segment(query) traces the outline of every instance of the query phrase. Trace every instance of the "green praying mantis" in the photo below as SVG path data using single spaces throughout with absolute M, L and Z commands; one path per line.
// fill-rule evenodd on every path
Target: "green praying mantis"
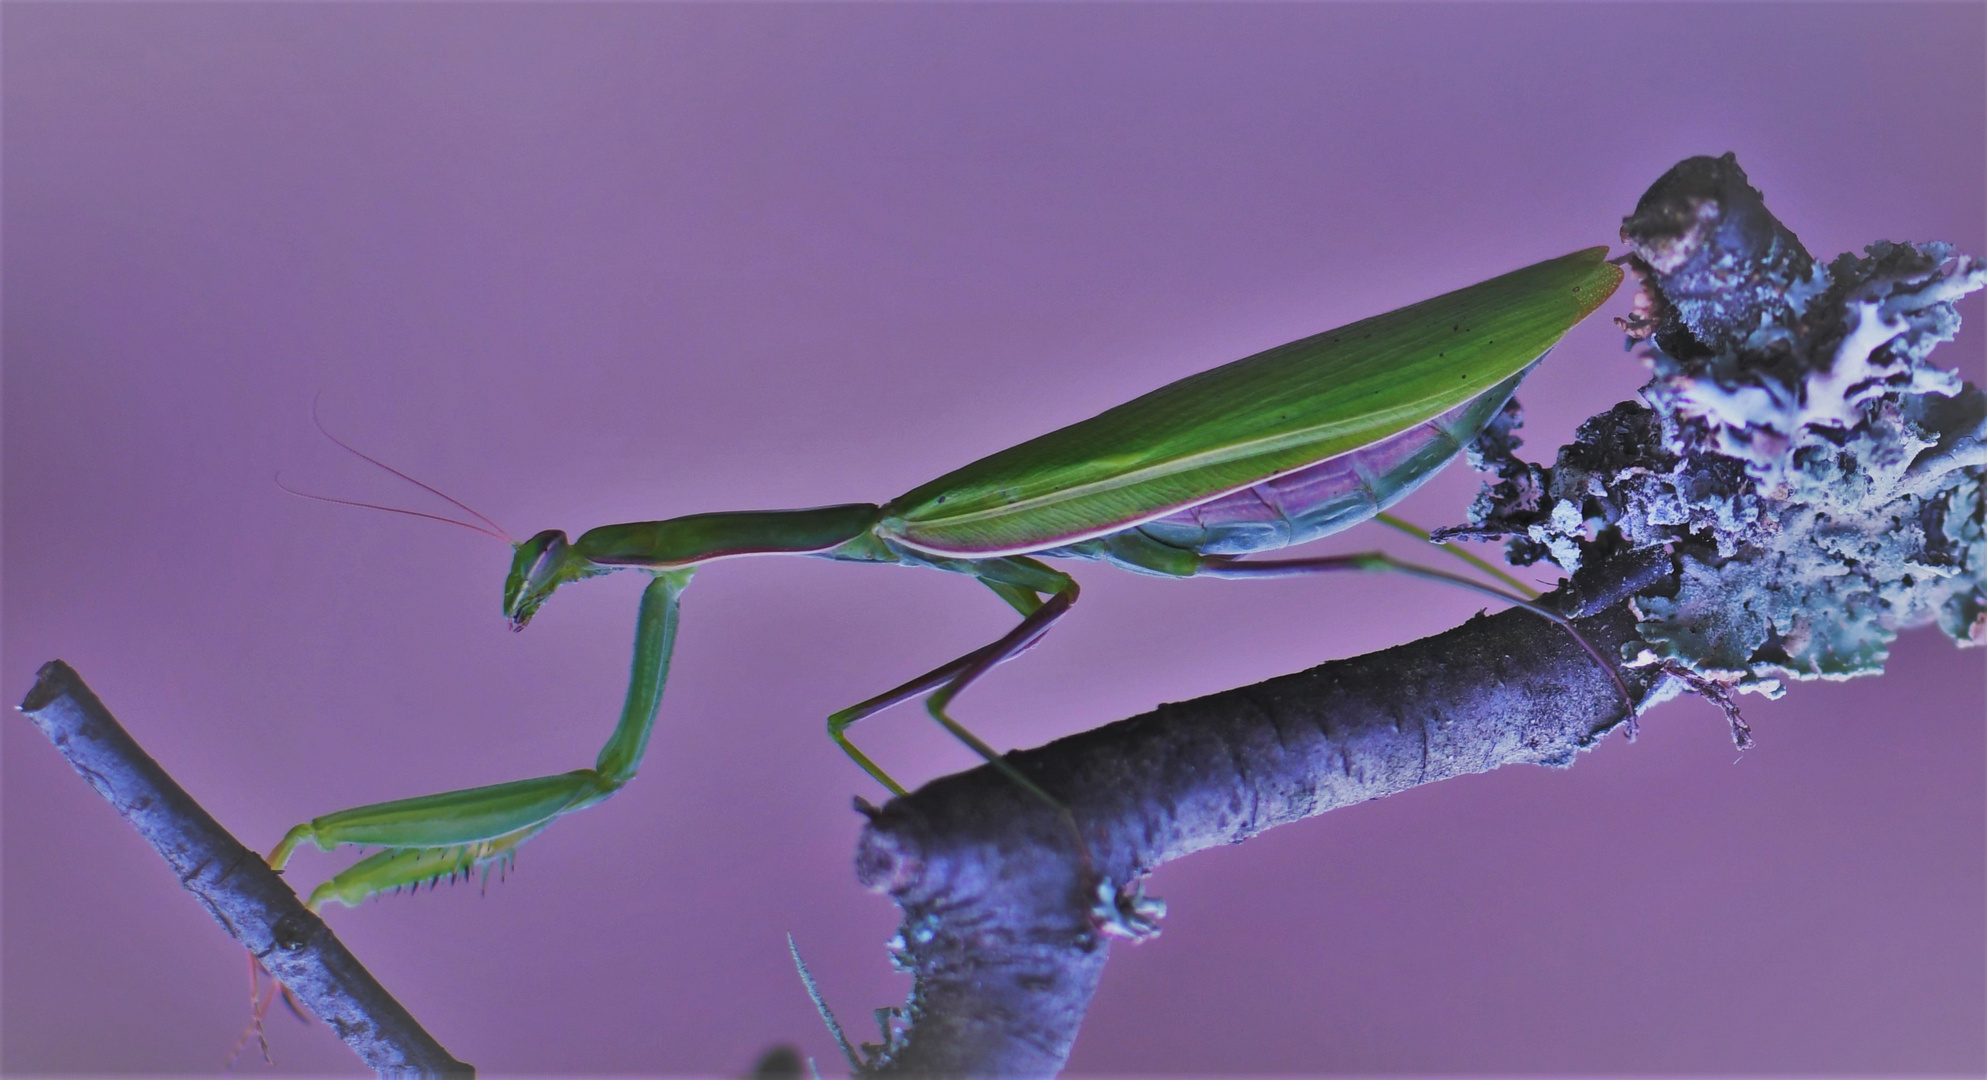
M 930 568 L 974 577 L 1019 613 L 1020 622 L 1000 639 L 827 718 L 828 734 L 858 766 L 896 795 L 906 790 L 849 740 L 848 727 L 885 708 L 923 695 L 932 718 L 1019 784 L 1061 811 L 1059 802 L 949 715 L 953 698 L 993 667 L 1032 646 L 1077 601 L 1078 582 L 1040 559 L 1088 559 L 1162 577 L 1276 577 L 1345 569 L 1387 569 L 1454 582 L 1526 607 L 1566 628 L 1634 702 L 1618 672 L 1558 613 L 1481 583 L 1379 554 L 1245 561 L 1333 533 L 1378 515 L 1445 465 L 1497 415 L 1524 376 L 1563 335 L 1614 293 L 1624 273 L 1597 247 L 1541 262 L 1407 307 L 1301 339 L 1172 383 L 1098 415 L 983 458 L 884 503 L 696 515 L 594 528 L 574 539 L 550 529 L 516 544 L 502 603 L 513 629 L 521 629 L 560 586 L 630 568 L 652 575 L 640 601 L 630 682 L 621 716 L 593 766 L 559 774 L 364 806 L 325 815 L 290 829 L 268 860 L 279 871 L 304 842 L 329 851 L 346 844 L 381 848 L 318 886 L 307 901 L 314 910 L 334 901 L 353 907 L 377 893 L 498 866 L 552 821 L 605 800 L 634 777 L 649 740 L 669 669 L 682 595 L 701 564 L 743 556 L 796 555 Z M 506 539 L 489 519 L 450 499 Z

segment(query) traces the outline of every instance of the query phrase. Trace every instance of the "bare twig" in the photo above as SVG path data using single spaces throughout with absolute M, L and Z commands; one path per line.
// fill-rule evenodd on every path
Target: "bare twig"
M 18 708 L 45 733 L 76 770 L 161 854 L 185 888 L 194 894 L 224 928 L 345 1041 L 367 1066 L 387 1075 L 473 1075 L 473 1068 L 453 1058 L 366 970 L 260 857 L 243 846 L 204 810 L 132 739 L 70 666 L 55 659 L 39 669 L 36 683 Z

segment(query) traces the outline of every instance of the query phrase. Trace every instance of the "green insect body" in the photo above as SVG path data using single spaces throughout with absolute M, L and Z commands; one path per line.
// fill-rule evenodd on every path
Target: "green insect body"
M 1622 276 L 1598 247 L 1522 269 L 1487 282 L 1281 346 L 1173 383 L 1094 417 L 989 456 L 915 489 L 885 505 L 879 533 L 918 550 L 967 558 L 1028 553 L 1112 533 L 1155 517 L 1372 444 L 1459 406 L 1521 372 L 1613 291 Z
M 280 870 L 297 846 L 375 845 L 386 848 L 322 884 L 308 902 L 354 904 L 378 892 L 494 866 L 555 819 L 604 799 L 633 777 L 650 733 L 667 674 L 681 594 L 697 566 L 721 558 L 777 554 L 921 566 L 974 576 L 1019 612 L 1022 621 L 1003 638 L 828 719 L 830 735 L 854 761 L 896 794 L 903 789 L 847 740 L 846 727 L 897 702 L 925 695 L 932 717 L 1026 788 L 1061 807 L 946 712 L 951 698 L 987 670 L 1032 645 L 1078 597 L 1076 581 L 1034 557 L 1096 559 L 1142 573 L 1172 576 L 1270 577 L 1349 567 L 1404 570 L 1485 589 L 1477 583 L 1378 555 L 1273 561 L 1240 560 L 1345 529 L 1384 510 L 1445 464 L 1496 415 L 1524 375 L 1562 335 L 1611 296 L 1623 276 L 1600 246 L 1544 262 L 1386 314 L 1305 338 L 1170 384 L 1106 412 L 981 459 L 883 504 L 851 504 L 801 510 L 714 513 L 594 528 L 573 541 L 550 529 L 517 546 L 504 594 L 504 613 L 521 629 L 557 587 L 617 569 L 637 568 L 655 575 L 642 600 L 629 693 L 619 722 L 593 769 L 362 807 L 321 817 L 290 830 L 269 861 Z

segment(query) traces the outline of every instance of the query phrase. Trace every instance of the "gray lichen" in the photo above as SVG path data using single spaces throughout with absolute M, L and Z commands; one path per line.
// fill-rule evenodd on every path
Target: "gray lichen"
M 1933 348 L 1958 332 L 1957 299 L 1987 284 L 1987 265 L 1941 244 L 1879 243 L 1820 267 L 1768 212 L 1731 156 L 1687 160 L 1653 188 L 1622 229 L 1644 283 L 1633 316 L 1619 321 L 1654 371 L 1640 404 L 1625 403 L 1589 420 L 1548 469 L 1515 459 L 1514 408 L 1472 449 L 1479 463 L 1499 475 L 1472 508 L 1472 524 L 1451 534 L 1507 535 L 1516 562 L 1547 560 L 1572 573 L 1627 552 L 1665 551 L 1674 562 L 1671 582 L 1635 598 L 1640 638 L 1623 654 L 1638 664 L 1674 663 L 1718 682 L 1777 697 L 1784 679 L 1843 678 L 1880 672 L 1898 630 L 1934 621 L 1961 644 L 1987 644 L 1987 497 L 1987 396 L 1928 360 Z

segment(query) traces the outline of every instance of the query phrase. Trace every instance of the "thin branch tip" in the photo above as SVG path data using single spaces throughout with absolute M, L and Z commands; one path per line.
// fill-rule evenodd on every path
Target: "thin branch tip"
M 68 664 L 53 659 L 39 668 L 34 686 L 18 707 L 49 739 L 70 764 L 159 853 L 181 885 L 196 896 L 228 934 L 317 1015 L 325 1020 L 369 1067 L 388 1075 L 473 1075 L 473 1069 L 451 1056 L 366 970 L 316 914 L 309 911 L 267 863 L 233 837 L 144 751 Z

